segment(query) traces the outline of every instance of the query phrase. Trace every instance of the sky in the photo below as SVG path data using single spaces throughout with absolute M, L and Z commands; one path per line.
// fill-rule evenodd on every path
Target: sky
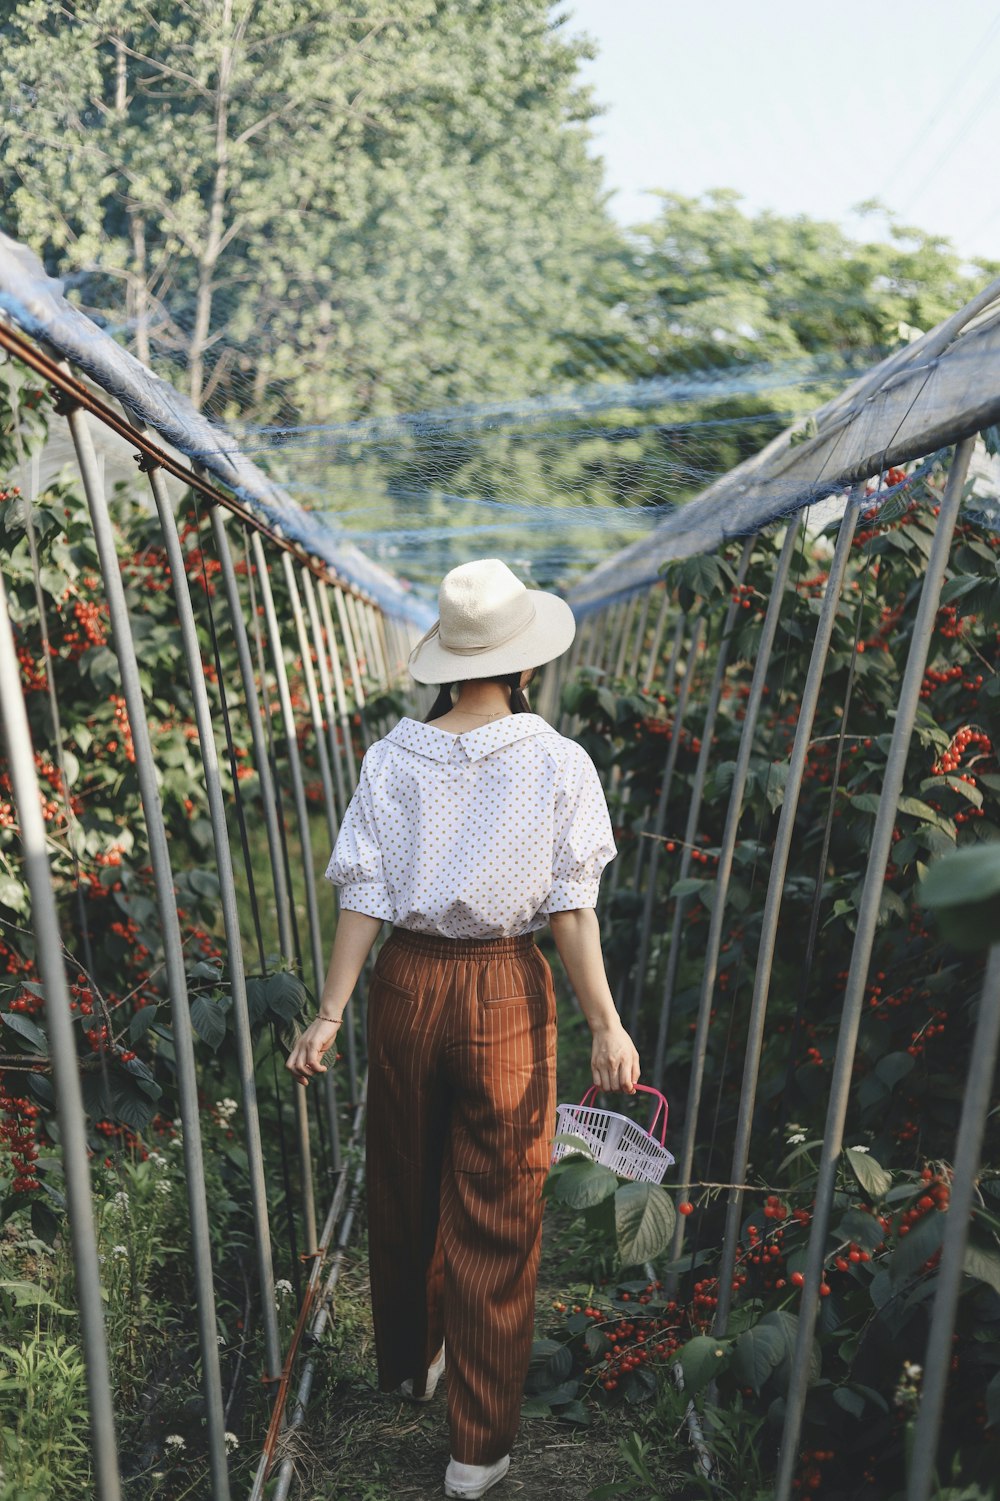
M 752 211 L 766 208 L 833 220 L 858 237 L 883 238 L 884 219 L 863 219 L 852 212 L 864 199 L 879 198 L 901 221 L 949 238 L 964 256 L 1000 259 L 1000 4 L 992 0 L 843 0 L 823 6 L 804 0 L 634 0 L 565 0 L 554 13 L 568 15 L 567 31 L 588 34 L 599 52 L 581 71 L 606 113 L 593 122 L 594 151 L 604 159 L 611 211 L 622 224 L 642 223 L 655 213 L 657 187 L 693 196 L 718 186 L 736 188 Z

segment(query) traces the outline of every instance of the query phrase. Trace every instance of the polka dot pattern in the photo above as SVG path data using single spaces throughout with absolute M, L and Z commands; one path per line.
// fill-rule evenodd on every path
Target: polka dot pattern
M 340 889 L 340 907 L 388 920 L 398 927 L 454 939 L 510 937 L 542 928 L 550 912 L 596 906 L 602 870 L 617 853 L 605 796 L 594 764 L 582 746 L 560 734 L 538 714 L 512 714 L 460 735 L 405 717 L 364 755 L 357 787 L 344 817 L 325 876 Z

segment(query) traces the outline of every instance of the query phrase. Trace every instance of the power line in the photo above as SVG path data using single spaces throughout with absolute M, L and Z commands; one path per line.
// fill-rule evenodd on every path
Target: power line
M 905 165 L 941 118 L 945 110 L 952 102 L 954 92 L 973 63 L 988 50 L 1000 27 L 1000 13 L 989 24 L 984 34 L 965 58 L 940 98 L 936 106 L 891 168 L 882 187 L 876 195 L 880 198 L 884 197 Z
M 988 105 L 994 100 L 998 76 L 990 77 L 985 89 L 977 99 L 970 112 L 929 170 L 918 183 L 904 203 L 901 211 L 905 212 L 908 207 L 923 191 L 975 124 Z

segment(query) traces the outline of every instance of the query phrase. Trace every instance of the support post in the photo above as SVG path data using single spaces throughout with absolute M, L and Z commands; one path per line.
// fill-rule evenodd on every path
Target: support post
M 31 896 L 31 916 L 43 989 L 66 1190 L 67 1209 L 90 1412 L 90 1441 L 97 1501 L 122 1501 L 102 1294 L 86 1143 L 86 1122 L 60 928 L 50 872 L 30 730 L 22 694 L 20 671 L 3 582 L 0 572 L 0 704 L 13 793 L 20 826 L 25 875 Z
M 779 1457 L 776 1501 L 790 1501 L 800 1432 L 804 1412 L 822 1274 L 859 1026 L 892 836 L 941 590 L 975 438 L 968 438 L 956 445 L 926 569 L 898 701 L 879 805 L 871 836 L 869 857 L 842 1010 L 821 1150 L 815 1201 Z
M 67 417 L 88 505 L 109 612 L 113 647 L 118 661 L 133 746 L 162 933 L 183 1134 L 186 1188 L 192 1243 L 193 1277 L 202 1364 L 202 1387 L 206 1405 L 208 1450 L 213 1501 L 230 1501 L 210 1237 L 198 1102 L 197 1076 L 184 961 L 169 850 L 137 660 L 114 537 L 96 453 L 82 408 L 72 407 Z

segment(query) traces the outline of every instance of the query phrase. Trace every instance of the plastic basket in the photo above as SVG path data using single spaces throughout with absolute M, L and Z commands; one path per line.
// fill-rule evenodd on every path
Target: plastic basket
M 588 1103 L 598 1092 L 597 1086 L 591 1086 L 579 1104 L 559 1104 L 557 1111 L 557 1135 L 572 1134 L 586 1144 L 596 1161 L 628 1179 L 658 1183 L 675 1159 L 665 1146 L 668 1111 L 667 1100 L 658 1090 L 639 1084 L 636 1089 L 655 1095 L 658 1100 L 648 1132 L 632 1119 L 619 1113 L 598 1108 Z M 551 1155 L 553 1163 L 574 1150 L 572 1144 L 557 1142 Z M 658 1139 L 653 1135 L 662 1112 Z

